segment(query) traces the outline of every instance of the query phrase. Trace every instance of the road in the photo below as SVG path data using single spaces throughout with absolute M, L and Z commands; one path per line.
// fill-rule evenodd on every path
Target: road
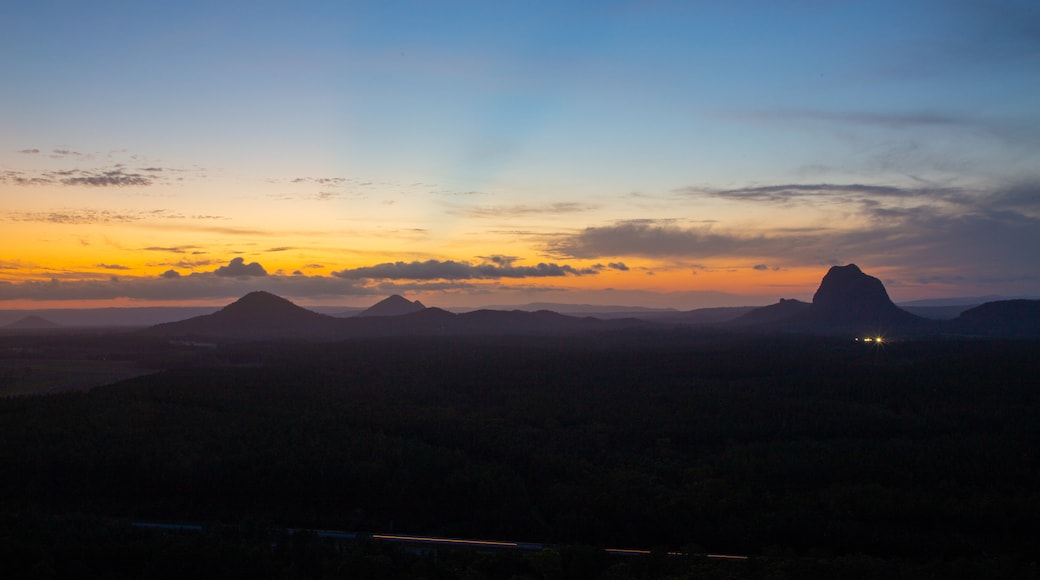
M 397 544 L 405 546 L 434 548 L 446 546 L 475 549 L 497 549 L 531 551 L 538 551 L 549 548 L 557 548 L 557 545 L 529 542 L 453 538 L 430 536 L 371 533 L 305 528 L 283 528 L 278 531 L 291 535 L 298 533 L 310 533 L 318 537 L 336 540 L 369 540 Z M 175 531 L 185 531 L 202 532 L 208 528 L 199 524 L 147 522 L 134 522 L 134 527 Z M 678 551 L 668 551 L 668 556 L 697 556 L 710 559 L 729 560 L 747 560 L 749 556 L 726 554 L 690 554 Z M 603 548 L 605 552 L 618 555 L 640 556 L 653 554 L 649 549 Z

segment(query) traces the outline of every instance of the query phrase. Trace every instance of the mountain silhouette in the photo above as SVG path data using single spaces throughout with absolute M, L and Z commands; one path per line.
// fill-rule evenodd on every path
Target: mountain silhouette
M 404 336 L 491 335 L 552 335 L 621 329 L 648 324 L 634 319 L 605 320 L 569 316 L 547 311 L 534 312 L 482 310 L 461 314 L 455 314 L 439 308 L 424 307 L 420 303 L 392 297 L 377 304 L 383 312 L 395 312 L 398 306 L 410 305 L 413 312 L 393 315 L 372 315 L 348 318 L 338 318 L 317 313 L 298 306 L 285 299 L 266 292 L 253 292 L 216 312 L 180 321 L 156 325 L 141 332 L 156 336 L 242 341 L 284 339 L 330 340 L 350 338 Z
M 988 302 L 965 311 L 949 324 L 956 333 L 1008 337 L 1040 337 L 1040 300 L 1017 299 Z
M 399 295 L 395 294 L 388 297 L 356 315 L 358 317 L 368 317 L 399 316 L 424 310 L 427 307 L 419 301 L 410 301 Z
M 764 330 L 782 330 L 817 334 L 870 333 L 900 331 L 920 332 L 930 327 L 925 320 L 901 309 L 892 302 L 882 282 L 878 278 L 864 274 L 856 264 L 830 267 L 814 295 L 811 304 L 793 300 L 781 300 L 780 303 L 754 310 L 733 321 L 733 325 Z
M 140 332 L 155 336 L 244 341 L 283 339 L 332 340 L 369 337 L 479 335 L 569 335 L 663 328 L 685 324 L 678 319 L 603 318 L 572 316 L 546 310 L 534 311 L 485 309 L 456 314 L 393 294 L 354 317 L 339 318 L 311 311 L 273 294 L 259 290 L 246 295 L 214 313 L 153 326 Z M 1020 337 L 1040 336 L 1040 300 L 1006 300 L 987 303 L 963 312 L 955 321 L 931 321 L 902 310 L 891 301 L 882 282 L 853 264 L 828 269 L 810 303 L 782 299 L 777 304 L 748 310 L 724 323 L 743 332 L 793 332 L 811 334 L 856 336 L 879 333 L 909 335 L 939 334 Z M 724 309 L 739 312 L 746 308 Z
M 780 299 L 779 303 L 754 309 L 732 320 L 731 324 L 735 326 L 754 326 L 782 324 L 804 314 L 811 308 L 812 304 L 794 299 Z
M 34 329 L 46 329 L 59 327 L 60 325 L 38 315 L 29 315 L 25 317 L 5 325 L 5 328 L 14 329 L 21 329 L 25 330 Z
M 246 295 L 215 313 L 154 326 L 144 331 L 149 334 L 165 336 L 192 336 L 239 339 L 288 338 L 308 338 L 334 335 L 337 328 L 337 319 L 305 309 L 286 299 L 264 291 L 256 291 Z

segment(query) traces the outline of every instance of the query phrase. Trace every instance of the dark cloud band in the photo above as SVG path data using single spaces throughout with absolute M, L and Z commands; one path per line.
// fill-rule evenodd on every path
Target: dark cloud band
M 436 260 L 384 263 L 372 266 L 349 269 L 333 272 L 334 276 L 345 279 L 362 280 L 380 279 L 385 280 L 405 279 L 410 280 L 460 280 L 514 278 L 575 276 L 596 274 L 598 270 L 591 268 L 576 268 L 572 266 L 552 263 L 540 263 L 534 266 L 514 266 L 509 259 L 499 259 L 475 265 L 467 262 L 450 260 L 444 261 Z

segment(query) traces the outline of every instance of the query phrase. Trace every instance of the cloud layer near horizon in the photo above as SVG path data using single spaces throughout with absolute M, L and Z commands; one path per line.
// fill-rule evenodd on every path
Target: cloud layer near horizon
M 895 255 L 902 267 L 895 274 L 901 282 L 918 284 L 963 282 L 1023 284 L 1040 280 L 1037 263 L 1030 252 L 1009 249 L 1040 247 L 1040 186 L 1031 182 L 986 192 L 949 187 L 905 187 L 856 184 L 795 183 L 730 189 L 684 188 L 676 191 L 676 200 L 716 198 L 739 204 L 784 207 L 842 207 L 860 222 L 857 227 L 820 226 L 739 230 L 716 223 L 692 223 L 676 219 L 631 219 L 543 236 L 545 251 L 560 261 L 525 265 L 515 256 L 493 254 L 475 261 L 434 259 L 388 262 L 329 271 L 330 275 L 272 274 L 259 262 L 236 257 L 210 271 L 194 271 L 215 261 L 206 257 L 169 263 L 189 273 L 170 268 L 158 276 L 136 275 L 130 266 L 98 262 L 97 269 L 120 275 L 66 272 L 43 279 L 0 282 L 0 300 L 63 300 L 120 298 L 173 300 L 231 297 L 259 286 L 296 297 L 359 296 L 405 289 L 420 292 L 443 291 L 487 291 L 477 283 L 589 277 L 608 271 L 630 273 L 624 259 L 652 260 L 661 268 L 703 269 L 698 264 L 719 259 L 742 264 L 741 268 L 764 273 L 788 268 L 857 262 L 866 265 L 890 262 Z M 51 224 L 75 224 L 165 218 L 169 212 L 140 212 L 124 218 L 117 214 L 81 212 L 75 217 L 47 218 Z M 199 245 L 143 248 L 150 251 L 178 254 L 206 254 Z M 12 272 L 24 270 L 26 265 L 10 261 L 3 269 Z M 957 270 L 967 260 L 976 264 L 972 274 Z M 290 252 L 293 247 L 279 246 L 265 250 L 272 254 Z M 653 274 L 654 268 L 643 266 L 640 271 Z

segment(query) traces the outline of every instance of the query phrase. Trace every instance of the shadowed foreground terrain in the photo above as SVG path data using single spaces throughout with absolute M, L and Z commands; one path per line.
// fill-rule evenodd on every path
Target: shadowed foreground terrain
M 893 577 L 1031 577 L 1037 573 L 1035 546 L 1040 544 L 1040 401 L 1033 378 L 1040 372 L 1040 343 L 1033 341 L 921 341 L 869 346 L 844 339 L 635 330 L 621 333 L 574 337 L 390 338 L 321 343 L 268 342 L 165 352 L 159 341 L 146 358 L 169 369 L 86 392 L 0 399 L 0 557 L 12 577 L 117 575 L 180 576 L 200 570 L 249 577 L 568 577 Z M 445 549 L 423 554 L 364 544 L 336 545 L 307 534 L 285 537 L 286 527 L 419 534 L 538 542 L 555 547 L 534 553 L 487 553 Z M 747 554 L 746 563 L 677 556 L 616 557 L 584 546 Z M 133 521 L 222 524 L 208 533 L 133 529 Z

